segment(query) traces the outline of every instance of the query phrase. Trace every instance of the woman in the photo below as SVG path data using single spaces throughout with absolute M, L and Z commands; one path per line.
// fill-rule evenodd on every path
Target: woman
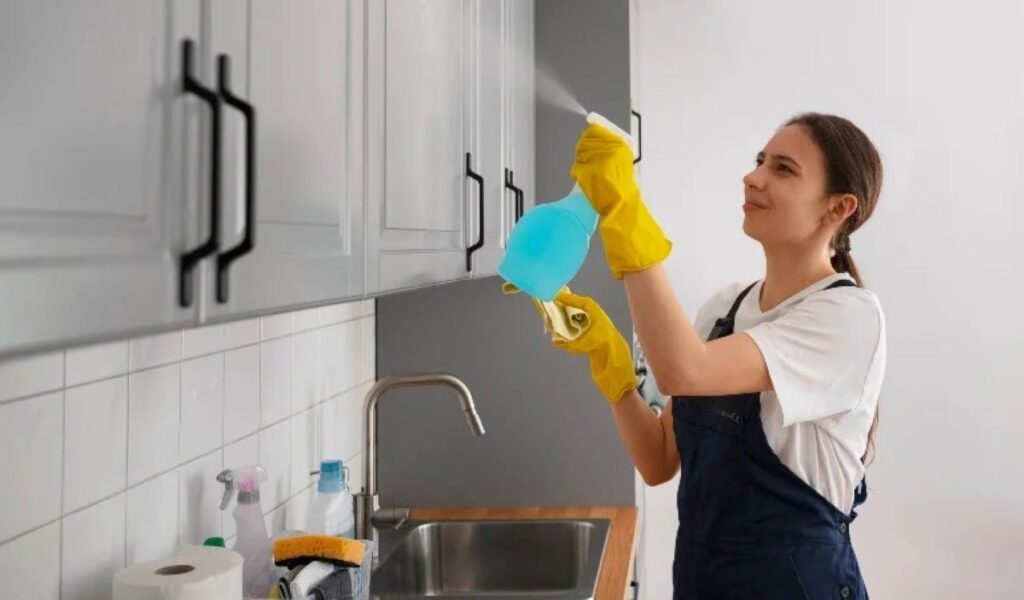
M 624 282 L 636 334 L 661 393 L 673 397 L 659 416 L 641 399 L 629 346 L 594 300 L 564 293 L 556 301 L 589 311 L 593 323 L 581 338 L 555 344 L 569 352 L 588 354 L 593 380 L 611 404 L 618 431 L 639 472 L 649 485 L 662 485 L 681 471 L 677 502 L 679 518 L 673 573 L 675 599 L 740 598 L 775 599 L 868 598 L 848 533 L 855 507 L 866 499 L 865 460 L 873 448 L 885 355 L 885 323 L 876 295 L 864 289 L 850 253 L 850 235 L 866 222 L 877 204 L 883 173 L 878 153 L 864 133 L 844 118 L 813 113 L 797 116 L 780 128 L 757 156 L 755 168 L 744 177 L 743 231 L 762 245 L 766 259 L 766 275 L 756 283 L 728 285 L 701 306 L 693 323 L 677 301 L 662 264 L 672 246 L 644 206 L 633 173 L 630 150 L 618 137 L 593 125 L 579 139 L 572 174 L 601 216 L 599 227 L 611 273 Z

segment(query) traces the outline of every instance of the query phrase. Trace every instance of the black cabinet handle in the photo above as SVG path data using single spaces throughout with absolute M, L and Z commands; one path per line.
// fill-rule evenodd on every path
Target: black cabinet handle
M 636 117 L 637 121 L 637 142 L 638 152 L 637 156 L 633 162 L 634 165 L 640 162 L 642 158 L 642 119 L 641 114 L 637 111 L 631 109 L 631 114 Z
M 194 94 L 209 105 L 211 113 L 210 155 L 210 232 L 205 242 L 181 255 L 180 262 L 179 302 L 182 307 L 191 306 L 193 294 L 191 274 L 197 263 L 204 258 L 217 251 L 219 247 L 220 181 L 221 161 L 220 154 L 221 120 L 221 106 L 219 97 L 215 92 L 204 86 L 193 77 L 193 60 L 194 44 L 192 40 L 185 39 L 182 45 L 183 91 L 187 94 Z
M 218 58 L 218 90 L 225 103 L 241 112 L 245 118 L 245 166 L 244 175 L 245 197 L 245 225 L 242 240 L 235 246 L 217 255 L 217 271 L 216 296 L 219 303 L 227 303 L 229 286 L 229 269 L 232 263 L 252 250 L 254 246 L 255 213 L 256 125 L 255 109 L 252 105 L 234 94 L 230 88 L 230 58 L 222 53 Z
M 517 223 L 522 216 L 524 211 L 524 194 L 523 190 L 515 185 L 514 180 L 514 173 L 512 170 L 505 168 L 505 188 L 513 191 L 515 199 L 515 222 Z
M 637 600 L 639 597 L 639 589 L 640 585 L 639 581 L 635 580 L 634 580 L 630 582 L 630 586 L 634 588 L 634 594 L 633 596 L 634 600 Z
M 467 248 L 466 253 L 466 268 L 467 272 L 472 271 L 472 254 L 484 246 L 484 231 L 485 227 L 484 216 L 484 201 L 485 195 L 484 178 L 472 170 L 471 161 L 471 153 L 466 153 L 466 175 L 477 182 L 479 186 L 479 237 L 477 242 Z

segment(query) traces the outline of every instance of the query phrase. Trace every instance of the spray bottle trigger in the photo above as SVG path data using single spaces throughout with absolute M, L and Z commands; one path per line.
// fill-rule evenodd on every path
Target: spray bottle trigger
M 217 475 L 216 480 L 226 485 L 220 506 L 220 510 L 222 511 L 226 509 L 230 503 L 235 491 L 233 480 L 233 474 L 232 470 L 225 470 Z

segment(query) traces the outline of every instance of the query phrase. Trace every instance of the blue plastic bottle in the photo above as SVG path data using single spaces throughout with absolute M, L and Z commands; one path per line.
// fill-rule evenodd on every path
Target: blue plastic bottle
M 505 255 L 498 269 L 499 275 L 525 292 L 544 301 L 552 301 L 560 288 L 570 281 L 580 269 L 589 251 L 589 242 L 598 222 L 598 216 L 579 187 L 575 185 L 565 198 L 553 203 L 539 205 L 523 215 L 508 240 Z
M 543 301 L 553 301 L 558 291 L 574 277 L 581 267 L 588 253 L 590 239 L 598 223 L 598 215 L 577 184 L 567 196 L 556 202 L 538 205 L 523 215 L 511 233 L 503 259 L 498 268 L 499 275 L 526 293 Z M 634 148 L 632 137 L 596 113 L 589 113 L 586 120 L 591 123 L 597 123 L 620 135 Z

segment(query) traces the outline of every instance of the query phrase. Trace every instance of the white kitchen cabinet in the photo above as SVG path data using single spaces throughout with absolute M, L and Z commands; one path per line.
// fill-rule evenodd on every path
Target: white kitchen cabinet
M 136 0 L 97 0 L 90 2 L 7 2 L 0 5 L 0 240 L 0 356 L 194 323 L 198 312 L 194 268 L 182 275 L 181 256 L 207 240 L 211 197 L 211 107 L 197 96 L 182 90 L 183 39 L 199 40 L 200 18 L 199 1 L 143 2 Z M 201 46 L 193 46 L 194 75 L 203 86 Z
M 252 140 L 247 134 L 245 113 L 229 104 L 225 106 L 225 196 L 219 258 L 205 263 L 204 322 L 361 297 L 364 269 L 362 164 L 363 128 L 363 3 L 333 0 L 220 0 L 212 6 L 213 54 L 210 69 L 230 68 L 229 89 L 252 107 L 254 123 Z M 248 228 L 252 244 L 245 244 Z

